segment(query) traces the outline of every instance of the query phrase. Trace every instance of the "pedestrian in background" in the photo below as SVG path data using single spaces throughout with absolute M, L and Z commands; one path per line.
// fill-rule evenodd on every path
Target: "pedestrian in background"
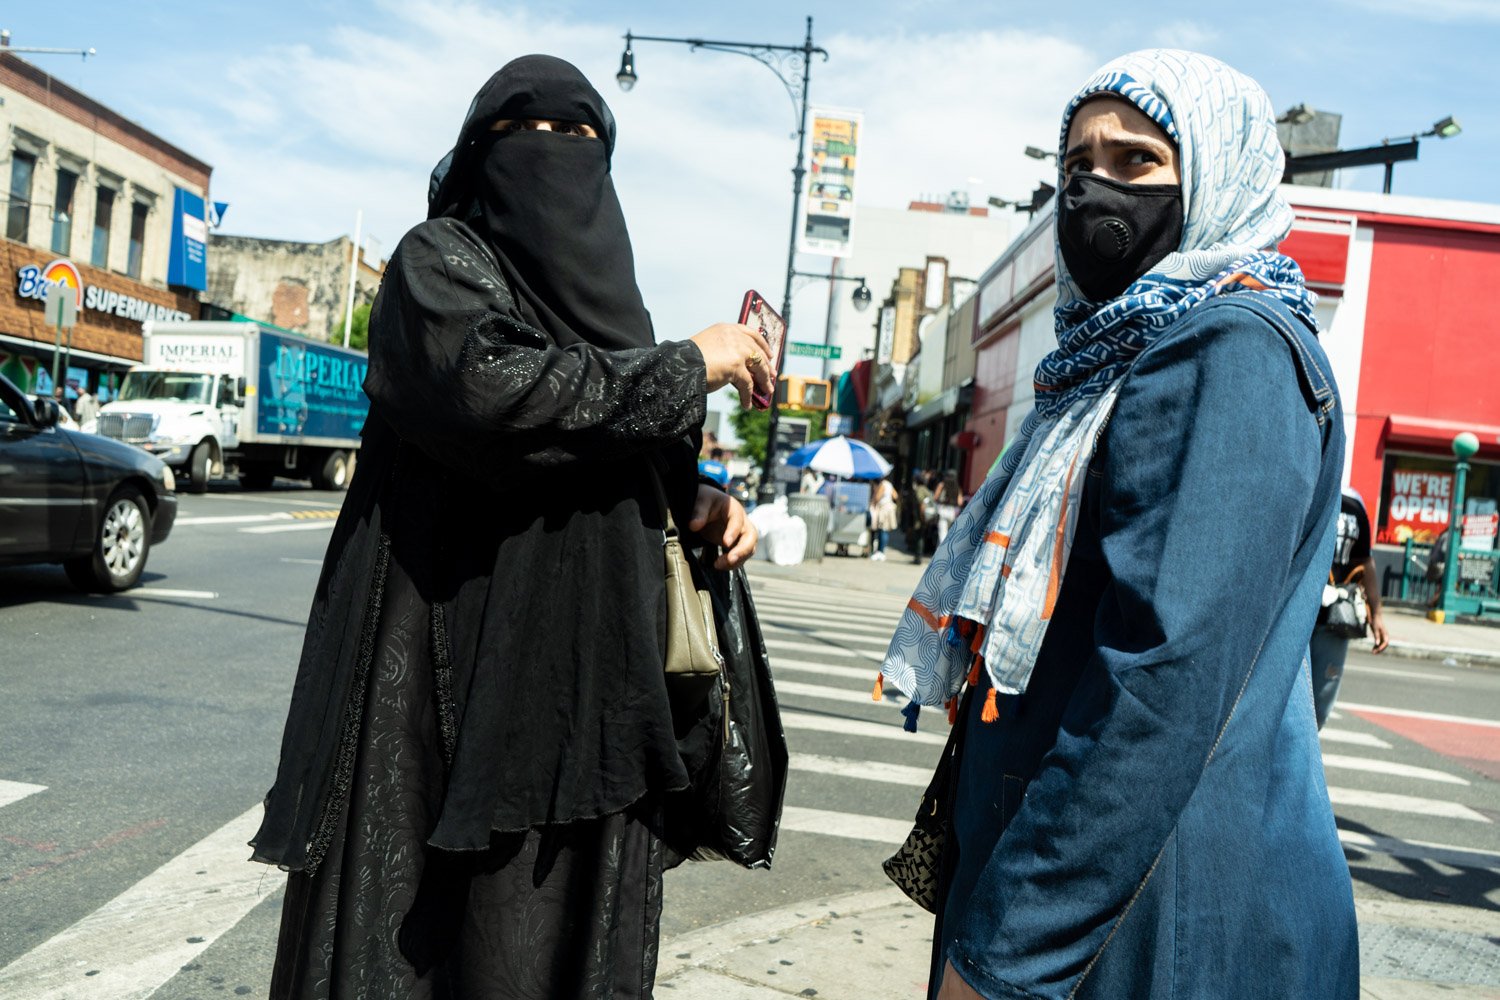
M 698 467 L 700 475 L 716 483 L 722 487 L 727 487 L 731 478 L 729 470 L 723 462 L 723 448 L 716 447 L 711 450 L 709 460 L 700 461 Z
M 716 324 L 688 340 L 657 342 L 635 281 L 631 245 L 610 175 L 616 126 L 604 101 L 572 65 L 546 55 L 513 60 L 479 90 L 453 150 L 432 173 L 428 219 L 405 235 L 390 260 L 370 318 L 369 416 L 357 470 L 329 546 L 310 617 L 275 780 L 253 857 L 289 870 L 271 997 L 356 1000 L 573 1000 L 651 996 L 667 853 L 661 837 L 664 796 L 690 782 L 675 739 L 665 677 L 664 490 L 676 523 L 725 548 L 720 568 L 742 565 L 757 539 L 738 503 L 698 479 L 696 461 L 708 393 L 733 383 L 742 397 L 772 390 L 765 339 L 740 324 Z
M 1285 163 L 1269 98 L 1256 82 L 1210 57 L 1172 49 L 1129 54 L 1100 69 L 1069 102 L 1062 119 L 1056 216 L 1057 348 L 1035 369 L 1036 402 L 1007 453 L 940 546 L 895 634 L 882 675 L 922 705 L 945 705 L 969 684 L 950 771 L 929 995 L 941 1000 L 1182 998 L 1355 1000 L 1359 992 L 1359 946 L 1350 876 L 1326 790 L 1305 657 L 1335 537 L 1344 449 L 1341 405 L 1298 264 L 1275 251 L 1294 218 L 1278 188 Z
M 86 387 L 80 388 L 74 407 L 75 418 L 81 427 L 96 419 L 100 408 L 97 398 Z
M 928 484 L 929 474 L 919 471 L 912 478 L 912 500 L 910 511 L 912 534 L 909 544 L 914 554 L 914 562 L 920 564 L 924 555 L 928 531 L 936 516 L 936 507 L 932 490 Z
M 947 470 L 934 491 L 938 542 L 942 544 L 958 515 L 965 498 L 959 484 L 956 470 Z
M 889 538 L 889 532 L 899 527 L 899 507 L 896 488 L 888 479 L 882 478 L 876 482 L 872 489 L 870 504 L 871 561 L 886 561 L 886 550 Z
M 1379 654 L 1387 648 L 1389 640 L 1382 612 L 1381 595 L 1372 554 L 1370 521 L 1361 497 L 1355 490 L 1345 488 L 1342 493 L 1334 557 L 1329 580 L 1334 585 L 1357 583 L 1363 593 L 1368 616 L 1368 627 L 1374 641 L 1373 652 Z M 1336 700 L 1351 639 L 1335 631 L 1326 621 L 1330 604 L 1324 603 L 1311 638 L 1309 654 L 1317 727 L 1322 728 Z

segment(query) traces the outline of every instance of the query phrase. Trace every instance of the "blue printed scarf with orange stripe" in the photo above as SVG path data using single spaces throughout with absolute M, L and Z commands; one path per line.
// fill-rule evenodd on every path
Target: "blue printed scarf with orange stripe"
M 1250 289 L 1276 296 L 1309 321 L 1316 297 L 1305 288 L 1298 264 L 1271 249 L 1290 229 L 1292 213 L 1276 189 L 1283 165 L 1269 100 L 1256 83 L 1209 57 L 1164 49 L 1132 54 L 1105 66 L 1075 97 L 1063 119 L 1063 140 L 1072 114 L 1083 101 L 1102 92 L 1127 98 L 1153 118 L 1178 144 L 1184 181 L 1185 220 L 1182 246 L 1117 298 L 1101 304 L 1083 299 L 1058 254 L 1057 348 L 1036 371 L 1036 409 L 1025 419 L 1004 456 L 958 518 L 924 574 L 891 641 L 875 691 L 888 679 L 920 706 L 953 705 L 960 688 L 986 672 L 992 685 L 981 717 L 996 719 L 995 694 L 1025 692 L 1066 571 L 1087 469 L 1134 359 L 1189 310 L 1215 296 Z

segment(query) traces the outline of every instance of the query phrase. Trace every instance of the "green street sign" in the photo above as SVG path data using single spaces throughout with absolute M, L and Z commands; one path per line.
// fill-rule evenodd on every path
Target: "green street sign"
M 804 343 L 788 342 L 788 353 L 792 355 L 815 357 L 831 359 L 837 359 L 841 357 L 841 348 L 836 346 Z

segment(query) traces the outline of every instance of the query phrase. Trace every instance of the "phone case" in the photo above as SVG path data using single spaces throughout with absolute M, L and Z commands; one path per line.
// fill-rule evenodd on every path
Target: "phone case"
M 774 355 L 773 376 L 773 387 L 779 377 L 785 354 L 786 323 L 758 292 L 751 290 L 745 294 L 738 322 L 742 324 L 757 329 L 766 339 Z M 771 408 L 772 396 L 753 392 L 752 401 L 756 408 L 763 410 Z

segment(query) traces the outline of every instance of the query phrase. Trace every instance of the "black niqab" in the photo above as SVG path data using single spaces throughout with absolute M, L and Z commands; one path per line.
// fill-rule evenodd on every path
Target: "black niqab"
M 515 59 L 493 75 L 474 99 L 455 148 L 434 170 L 429 191 L 429 218 L 450 217 L 468 222 L 496 254 L 526 320 L 564 346 L 581 342 L 612 350 L 654 345 L 653 329 L 636 282 L 630 239 L 610 173 L 616 122 L 603 99 L 573 65 L 551 56 L 533 55 Z M 564 121 L 591 125 L 600 139 L 538 131 L 491 131 L 491 126 L 499 119 Z

